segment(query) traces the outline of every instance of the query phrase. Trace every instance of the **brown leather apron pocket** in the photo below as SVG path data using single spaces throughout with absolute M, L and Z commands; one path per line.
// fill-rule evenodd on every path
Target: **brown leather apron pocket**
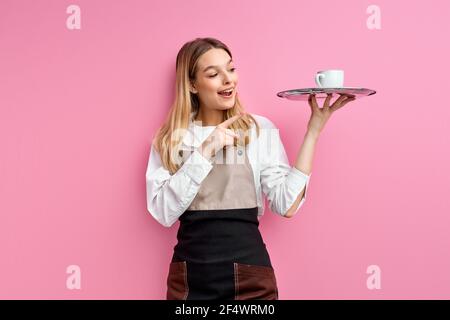
M 278 292 L 276 280 L 273 268 L 268 266 L 253 265 L 234 262 L 234 269 L 235 295 L 235 300 L 278 300 Z
M 169 267 L 169 271 L 167 279 L 167 289 L 166 300 L 187 300 L 188 291 L 187 272 L 187 268 L 186 261 L 181 261 L 179 262 L 171 262 Z

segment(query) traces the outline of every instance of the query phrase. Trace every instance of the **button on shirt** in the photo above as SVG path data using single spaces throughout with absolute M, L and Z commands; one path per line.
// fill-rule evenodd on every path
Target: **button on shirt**
M 223 178 L 223 174 L 231 175 L 233 170 L 228 167 L 227 173 L 223 170 L 219 170 L 216 162 L 220 160 L 224 163 L 221 151 L 211 160 L 205 159 L 198 148 L 217 126 L 201 126 L 194 123 L 192 112 L 189 126 L 185 133 L 180 148 L 185 157 L 179 170 L 171 175 L 168 170 L 163 167 L 159 154 L 154 147 L 151 147 L 146 174 L 147 208 L 150 213 L 158 222 L 167 227 L 172 226 L 187 209 L 202 209 L 227 208 L 231 209 L 233 205 L 221 201 L 230 197 L 231 192 L 227 195 L 208 195 L 209 203 L 198 199 L 205 199 L 205 190 L 211 193 L 210 187 L 206 190 L 206 185 L 210 185 L 216 180 L 219 185 L 230 178 Z M 268 118 L 259 115 L 251 114 L 260 126 L 259 138 L 254 124 L 249 131 L 250 142 L 246 147 L 226 148 L 226 155 L 230 149 L 237 156 L 233 159 L 246 165 L 233 168 L 250 171 L 253 179 L 252 187 L 255 192 L 259 218 L 263 215 L 265 208 L 263 193 L 267 198 L 271 211 L 284 217 L 304 188 L 304 194 L 294 213 L 298 211 L 305 201 L 311 174 L 306 174 L 294 167 L 290 166 L 278 129 Z M 242 194 L 244 198 L 247 193 L 250 184 L 246 183 Z M 247 198 L 242 199 L 242 203 L 250 204 L 255 202 Z

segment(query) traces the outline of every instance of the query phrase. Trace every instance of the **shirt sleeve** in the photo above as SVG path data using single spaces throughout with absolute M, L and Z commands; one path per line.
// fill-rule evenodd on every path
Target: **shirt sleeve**
M 198 192 L 201 184 L 213 167 L 212 163 L 207 159 L 196 149 L 192 152 L 177 172 L 171 175 L 169 171 L 163 167 L 159 154 L 152 145 L 146 172 L 146 185 L 147 209 L 154 218 L 161 224 L 166 227 L 172 226 L 188 207 Z
M 295 167 L 291 167 L 283 144 L 280 137 L 279 130 L 274 125 L 269 121 L 269 126 L 261 131 L 260 153 L 259 154 L 261 166 L 260 179 L 262 190 L 267 197 L 271 211 L 284 217 L 303 189 L 305 189 L 304 194 L 299 204 L 295 209 L 294 214 L 298 211 L 305 201 L 310 178 L 311 174 L 307 175 Z

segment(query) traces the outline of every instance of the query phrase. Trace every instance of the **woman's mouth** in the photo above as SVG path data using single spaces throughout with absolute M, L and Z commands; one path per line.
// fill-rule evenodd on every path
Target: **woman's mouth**
M 231 98 L 233 96 L 234 92 L 234 88 L 232 89 L 226 90 L 218 92 L 218 96 L 219 94 L 222 98 L 227 99 Z

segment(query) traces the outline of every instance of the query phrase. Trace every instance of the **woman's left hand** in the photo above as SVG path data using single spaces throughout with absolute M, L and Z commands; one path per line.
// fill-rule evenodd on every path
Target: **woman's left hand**
M 319 108 L 315 95 L 316 94 L 310 94 L 308 100 L 310 106 L 312 111 L 310 119 L 308 123 L 308 130 L 318 135 L 322 130 L 328 120 L 333 112 L 342 107 L 349 102 L 355 100 L 355 96 L 351 95 L 343 94 L 330 106 L 329 104 L 332 97 L 332 93 L 328 93 L 322 108 Z

